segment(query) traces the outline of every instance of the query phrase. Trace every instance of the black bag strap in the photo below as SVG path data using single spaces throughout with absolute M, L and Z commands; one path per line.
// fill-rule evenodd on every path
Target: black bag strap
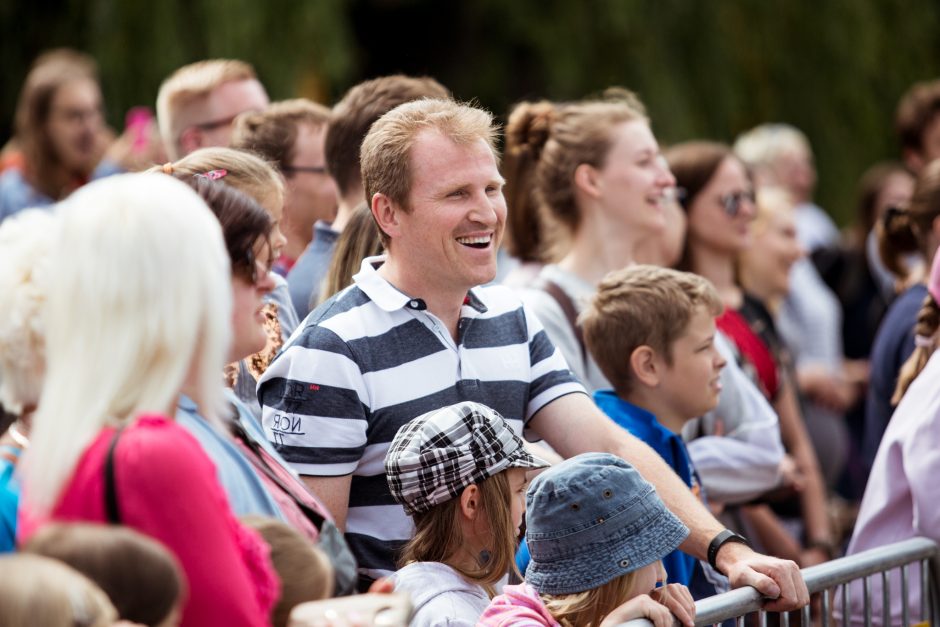
M 533 283 L 532 287 L 544 291 L 556 301 L 568 321 L 578 343 L 581 352 L 582 362 L 586 368 L 587 362 L 587 351 L 581 327 L 577 324 L 578 313 L 573 301 L 568 294 L 556 283 L 544 277 L 540 277 Z
M 290 497 L 305 515 L 319 531 L 326 519 L 321 514 L 297 497 L 293 488 L 285 483 L 281 477 L 270 468 L 264 456 L 262 447 L 250 437 L 238 417 L 237 409 L 233 406 L 234 416 L 227 422 L 233 436 L 251 450 L 253 454 L 250 459 L 254 466 L 273 482 L 280 487 L 282 491 Z
M 120 425 L 116 430 L 111 440 L 105 461 L 104 469 L 105 477 L 105 506 L 107 518 L 110 524 L 121 524 L 120 512 L 118 502 L 115 477 L 115 453 L 118 441 L 124 427 L 124 425 Z

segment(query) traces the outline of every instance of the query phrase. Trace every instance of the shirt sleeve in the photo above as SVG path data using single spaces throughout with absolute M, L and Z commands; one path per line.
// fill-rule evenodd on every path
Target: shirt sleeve
M 177 556 L 188 581 L 188 601 L 184 607 L 184 625 L 267 625 L 270 611 L 277 596 L 279 584 L 269 560 L 267 547 L 261 538 L 238 523 L 215 476 L 215 469 L 194 438 L 170 421 L 153 427 L 129 429 L 120 439 L 115 459 L 115 473 L 119 505 L 123 522 L 162 542 Z
M 349 346 L 331 330 L 318 325 L 307 327 L 284 349 L 259 380 L 258 396 L 262 409 L 262 425 L 266 437 L 285 460 L 301 475 L 340 476 L 353 473 L 366 447 L 369 409 L 368 395 L 361 370 Z
M 523 304 L 528 334 L 530 365 L 529 398 L 526 415 L 526 422 L 546 405 L 560 397 L 573 393 L 586 393 L 585 389 L 570 369 L 562 353 L 552 342 L 536 315 Z

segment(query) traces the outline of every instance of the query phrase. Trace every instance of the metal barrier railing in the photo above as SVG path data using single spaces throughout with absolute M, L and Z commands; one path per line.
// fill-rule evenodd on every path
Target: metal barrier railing
M 826 626 L 858 624 L 850 621 L 851 601 L 851 582 L 862 580 L 864 625 L 892 625 L 890 611 L 892 599 L 902 599 L 902 620 L 893 624 L 912 625 L 912 614 L 907 601 L 912 564 L 919 564 L 921 606 L 914 616 L 935 626 L 940 625 L 940 599 L 938 595 L 940 579 L 938 544 L 926 538 L 913 538 L 907 540 L 803 569 L 802 574 L 811 595 L 821 597 L 815 624 Z M 754 614 L 760 627 L 766 627 L 769 613 L 762 611 L 763 598 L 755 589 L 747 587 L 698 601 L 696 605 L 696 626 L 713 625 L 733 619 L 738 627 L 744 627 L 747 615 Z M 881 576 L 883 615 L 873 617 L 871 581 L 873 576 Z M 801 624 L 806 627 L 814 624 L 811 614 L 811 609 L 809 605 L 799 612 Z M 891 589 L 889 573 L 900 568 L 900 590 Z M 649 627 L 652 623 L 644 619 L 629 621 L 619 627 Z M 780 613 L 779 620 L 780 627 L 789 627 L 790 614 Z M 840 615 L 837 620 L 833 611 Z M 900 597 L 891 596 L 896 592 Z

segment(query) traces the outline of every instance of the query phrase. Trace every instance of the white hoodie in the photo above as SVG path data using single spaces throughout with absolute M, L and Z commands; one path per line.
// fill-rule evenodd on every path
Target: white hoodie
M 468 582 L 456 571 L 446 564 L 435 562 L 420 562 L 410 564 L 394 574 L 393 579 L 396 591 L 406 592 L 411 598 L 415 608 L 410 627 L 474 627 L 489 604 L 490 598 L 481 586 Z

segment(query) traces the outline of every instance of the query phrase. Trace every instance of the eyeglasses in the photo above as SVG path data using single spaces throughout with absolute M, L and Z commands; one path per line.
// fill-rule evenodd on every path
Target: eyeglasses
M 753 205 L 756 200 L 755 192 L 753 190 L 741 191 L 726 194 L 718 198 L 725 212 L 730 218 L 734 218 L 738 216 L 741 210 L 741 205 L 745 200 Z
M 195 124 L 193 126 L 204 131 L 209 131 L 226 126 L 231 126 L 236 117 L 241 114 L 237 114 L 223 119 L 219 119 Z
M 324 166 L 299 166 L 285 165 L 280 168 L 283 173 L 293 173 L 302 172 L 318 174 L 323 174 L 327 173 L 327 168 Z

